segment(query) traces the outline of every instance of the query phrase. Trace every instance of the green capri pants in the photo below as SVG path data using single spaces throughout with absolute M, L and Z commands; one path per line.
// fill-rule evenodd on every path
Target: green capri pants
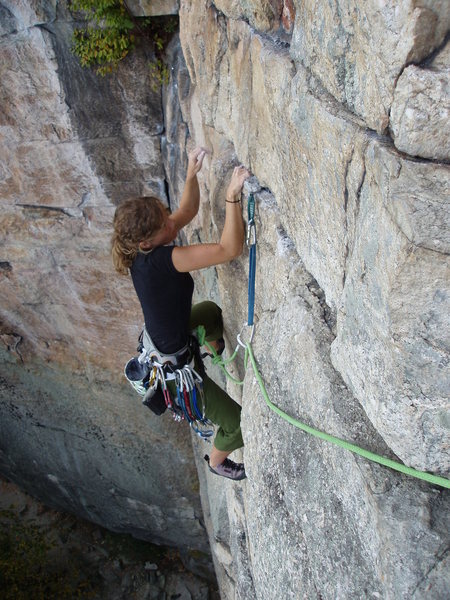
M 244 446 L 243 442 L 240 424 L 241 408 L 226 392 L 205 374 L 204 378 L 205 410 L 205 416 L 219 427 L 213 444 L 217 450 L 230 452 Z M 223 337 L 223 322 L 221 309 L 213 301 L 204 301 L 193 306 L 191 311 L 190 326 L 191 331 L 200 325 L 204 326 L 206 333 L 206 340 L 210 342 L 218 340 Z

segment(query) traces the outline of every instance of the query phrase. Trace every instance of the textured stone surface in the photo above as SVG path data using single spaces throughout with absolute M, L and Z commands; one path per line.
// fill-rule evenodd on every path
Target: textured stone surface
M 393 152 L 372 144 L 367 151 L 365 183 L 361 189 L 359 212 L 354 246 L 347 263 L 347 275 L 338 323 L 338 335 L 333 347 L 333 362 L 357 396 L 374 424 L 392 448 L 405 462 L 426 470 L 448 473 L 450 462 L 448 451 L 448 402 L 449 376 L 447 362 L 450 346 L 448 314 L 450 183 L 450 170 L 446 167 L 404 161 Z
M 6 25 L 8 32 L 13 31 L 23 30 L 36 25 L 45 24 L 54 19 L 56 15 L 57 5 L 57 0 L 2 0 L 0 7 L 0 13 L 2 17 L 0 27 L 4 27 Z
M 127 5 L 130 11 L 137 16 L 150 16 L 173 15 L 177 14 L 179 9 L 179 4 L 178 0 L 128 0 Z
M 190 4 L 181 14 L 186 28 L 181 30 L 181 38 L 188 57 L 187 63 L 199 92 L 197 99 L 201 113 L 193 112 L 194 129 L 201 131 L 200 119 L 232 142 L 240 159 L 250 167 L 262 185 L 269 187 L 276 197 L 285 230 L 292 240 L 304 264 L 324 292 L 332 320 L 337 308 L 345 315 L 347 311 L 342 295 L 348 275 L 349 260 L 362 264 L 373 253 L 378 261 L 381 252 L 367 243 L 367 232 L 358 240 L 362 195 L 368 188 L 368 212 L 373 211 L 380 195 L 382 206 L 378 220 L 383 223 L 377 235 L 386 237 L 383 247 L 387 256 L 393 257 L 389 239 L 405 240 L 406 246 L 402 252 L 406 257 L 408 240 L 415 246 L 438 251 L 437 258 L 424 252 L 424 264 L 412 263 L 407 278 L 413 290 L 418 286 L 424 297 L 416 303 L 412 320 L 427 321 L 430 304 L 425 298 L 434 298 L 442 316 L 439 298 L 444 294 L 445 270 L 448 266 L 448 167 L 433 164 L 423 165 L 394 155 L 388 160 L 382 140 L 372 139 L 358 121 L 342 108 L 300 68 L 295 72 L 286 52 L 254 32 L 244 22 L 226 21 L 207 6 L 202 13 L 200 1 L 197 6 Z M 367 316 L 373 327 L 367 329 L 367 337 L 375 349 L 380 335 L 380 352 L 386 365 L 395 365 L 397 360 L 396 343 L 387 343 L 377 324 L 380 308 L 389 304 L 397 263 L 393 260 L 387 264 L 381 261 L 376 277 L 375 289 L 369 290 L 373 312 Z M 423 449 L 423 440 L 412 434 L 410 442 L 422 468 L 448 469 L 448 459 L 434 442 L 433 433 Z M 210 61 L 205 61 L 197 44 L 185 38 L 198 39 L 207 27 L 211 34 L 205 41 Z M 409 345 L 404 360 L 409 364 L 421 359 L 422 353 L 417 346 Z M 395 391 L 390 402 L 395 407 L 395 396 L 404 394 L 403 379 L 394 376 Z M 348 301 L 360 309 L 368 303 L 363 293 Z M 425 284 L 422 273 L 436 268 L 440 275 Z M 420 411 L 406 415 L 414 429 L 421 418 Z M 266 303 L 270 302 L 270 292 L 263 287 L 262 294 Z M 384 384 L 377 383 L 378 397 L 384 396 Z M 359 399 L 365 405 L 369 402 L 360 388 Z M 434 376 L 430 372 L 425 377 L 434 387 Z M 436 457 L 423 459 L 433 447 Z M 375 368 L 373 375 L 374 383 L 380 375 Z M 247 90 L 256 90 L 259 94 L 247 94 Z M 368 156 L 372 160 L 368 176 Z M 348 370 L 341 365 L 343 375 Z M 444 343 L 443 352 L 449 351 Z
M 50 505 L 71 511 L 117 531 L 128 532 L 145 539 L 182 546 L 187 561 L 189 548 L 208 552 L 207 540 L 202 526 L 198 486 L 188 429 L 174 427 L 169 417 L 158 419 L 143 407 L 122 376 L 123 365 L 134 354 L 143 316 L 129 280 L 118 277 L 112 268 L 108 247 L 115 200 L 134 194 L 156 193 L 165 199 L 165 176 L 160 146 L 164 126 L 160 94 L 151 90 L 145 51 L 124 63 L 114 77 L 98 78 L 92 72 L 81 69 L 69 51 L 72 24 L 62 2 L 46 27 L 34 27 L 53 5 L 42 3 L 42 11 L 36 14 L 24 4 L 9 7 L 9 34 L 2 37 L 0 132 L 2 138 L 0 192 L 2 198 L 0 272 L 2 293 L 0 334 L 1 344 L 0 462 L 1 472 Z
M 445 558 L 439 551 L 446 538 L 448 501 L 446 495 L 425 485 L 366 462 L 344 451 L 307 436 L 281 420 L 266 408 L 257 384 L 249 372 L 243 391 L 244 456 L 249 479 L 241 484 L 217 485 L 217 479 L 207 473 L 200 477 L 201 488 L 208 491 L 203 503 L 214 555 L 221 564 L 217 570 L 223 597 L 270 599 L 281 594 L 283 598 L 338 597 L 359 598 L 362 592 L 369 597 L 440 597 L 446 587 Z M 258 208 L 259 260 L 257 273 L 258 289 L 256 311 L 258 319 L 254 348 L 270 397 L 282 409 L 310 424 L 386 456 L 393 455 L 372 426 L 351 389 L 347 388 L 330 361 L 330 346 L 335 338 L 329 328 L 317 284 L 303 267 L 292 240 L 286 236 L 275 199 L 266 193 L 257 196 Z M 239 280 L 236 269 L 219 274 L 219 285 L 224 298 Z M 224 302 L 224 314 L 229 334 L 239 322 L 233 303 Z M 275 274 L 276 285 L 265 285 Z M 231 384 L 228 390 L 236 396 L 236 390 Z M 415 538 L 423 540 L 419 548 Z M 402 568 L 396 568 L 400 557 Z M 230 577 L 235 583 L 230 590 Z
M 390 139 L 374 132 L 386 130 L 398 77 L 419 69 L 426 75 L 447 69 L 448 49 L 430 55 L 445 37 L 447 2 L 297 3 L 292 43 L 265 9 L 277 7 L 278 19 L 289 4 L 187 0 L 180 3 L 181 40 L 185 64 L 174 43 L 170 49 L 170 84 L 162 97 L 169 107 L 146 128 L 146 108 L 156 100 L 139 86 L 140 65 L 135 65 L 136 76 L 125 66 L 106 88 L 63 65 L 37 87 L 55 89 L 42 103 L 50 116 L 40 119 L 39 108 L 10 153 L 11 174 L 3 179 L 8 250 L 0 258 L 8 309 L 1 312 L 7 326 L 1 332 L 6 364 L 1 423 L 7 443 L 1 455 L 2 470 L 45 497 L 140 535 L 145 528 L 158 539 L 192 529 L 195 544 L 202 545 L 198 501 L 189 482 L 195 479 L 186 436 L 175 446 L 168 421 L 147 420 L 119 381 L 119 371 L 137 332 L 139 312 L 128 281 L 113 277 L 107 256 L 107 233 L 115 199 L 141 186 L 168 189 L 172 207 L 180 194 L 186 147 L 198 142 L 210 150 L 199 178 L 202 196 L 199 214 L 183 236 L 188 242 L 217 241 L 224 221 L 225 189 L 234 165 L 243 163 L 253 171 L 258 235 L 255 354 L 269 393 L 275 404 L 302 421 L 385 456 L 444 475 L 449 473 L 448 346 L 448 197 L 449 166 L 399 153 Z M 270 600 L 274 598 L 391 598 L 440 599 L 448 593 L 449 496 L 444 490 L 383 468 L 303 433 L 269 411 L 250 371 L 242 388 L 224 381 L 219 371 L 208 365 L 209 372 L 242 404 L 245 448 L 233 458 L 245 461 L 249 479 L 235 484 L 210 475 L 202 456 L 209 448 L 194 440 L 204 518 L 223 598 Z M 49 190 L 45 204 L 31 202 L 31 183 L 23 184 L 28 200 L 21 201 L 20 187 L 44 153 L 25 162 L 23 147 L 47 120 L 67 129 L 78 157 L 69 168 L 61 157 L 58 185 L 78 189 L 77 179 L 86 176 L 87 208 L 74 192 L 72 203 L 56 202 L 56 190 L 40 178 L 37 190 Z M 196 300 L 210 298 L 222 304 L 229 352 L 246 316 L 247 250 L 238 261 L 196 273 Z M 149 138 L 160 138 L 163 157 L 121 170 L 123 161 L 102 160 L 102 153 L 132 147 L 141 134 L 145 158 L 152 154 Z M 81 108 L 96 86 L 118 105 L 134 91 L 126 112 L 118 109 L 108 119 L 99 107 L 86 120 Z M 184 469 L 146 471 L 157 449 Z M 132 120 L 139 134 L 124 142 L 122 124 Z M 242 378 L 245 374 L 242 355 L 231 370 Z M 61 19 L 51 26 L 57 45 L 63 26 Z M 432 127 L 420 142 L 436 148 Z M 67 77 L 83 82 L 84 91 L 73 92 Z M 34 100 L 33 88 L 19 98 L 18 106 Z M 57 281 L 49 252 L 56 240 Z M 72 99 L 70 112 L 63 103 L 53 109 L 57 97 Z M 43 50 L 56 65 L 45 31 Z M 34 79 L 29 72 L 12 97 Z M 65 351 L 69 367 L 55 360 Z M 95 468 L 107 464 L 103 480 Z M 55 54 L 69 60 L 63 47 Z M 80 344 L 78 332 L 91 344 Z M 404 70 L 408 63 L 427 62 Z M 88 132 L 97 131 L 94 145 Z M 20 132 L 19 120 L 10 129 Z
M 309 0 L 305 2 L 296 1 L 297 13 L 291 49 L 291 53 L 296 62 L 305 65 L 318 78 L 329 92 L 352 111 L 363 118 L 369 127 L 381 132 L 387 128 L 389 121 L 389 112 L 397 79 L 407 64 L 420 62 L 442 43 L 450 24 L 450 8 L 446 0 L 419 2 L 408 0 L 400 3 L 371 0 L 363 3 L 347 0 L 330 3 Z
M 253 27 L 259 31 L 264 32 L 269 32 L 280 31 L 281 26 L 285 33 L 292 33 L 295 16 L 295 9 L 293 0 L 217 0 L 214 4 L 217 10 L 221 12 L 227 17 L 233 19 L 242 19 L 246 21 Z
M 396 80 L 408 52 L 426 55 L 435 46 L 434 34 L 408 37 L 404 33 L 397 56 L 388 56 L 393 66 L 398 59 L 397 76 L 377 73 L 378 88 L 386 87 L 386 107 L 378 103 L 382 94 L 371 86 L 374 102 L 359 113 L 297 61 L 295 39 L 291 49 L 295 65 L 281 42 L 261 35 L 230 9 L 219 12 L 202 0 L 181 4 L 181 40 L 191 78 L 191 109 L 186 118 L 191 133 L 213 151 L 202 177 L 202 192 L 211 202 L 212 212 L 205 210 L 187 238 L 209 241 L 224 221 L 219 205 L 228 164 L 235 158 L 250 167 L 265 190 L 257 195 L 258 252 L 255 353 L 273 402 L 307 423 L 379 453 L 443 475 L 449 473 L 448 338 L 448 167 L 398 154 L 388 140 L 367 132 L 381 117 L 385 128 Z M 204 512 L 224 598 L 282 598 L 440 597 L 448 586 L 445 555 L 440 550 L 447 542 L 447 496 L 441 491 L 384 469 L 301 433 L 267 410 L 253 377 L 248 373 L 242 394 L 230 383 L 229 390 L 243 405 L 244 456 L 249 480 L 226 489 L 226 516 L 223 493 L 207 473 L 201 480 Z M 246 314 L 245 259 L 217 269 L 217 284 L 201 274 L 196 277 L 198 295 L 220 298 L 231 344 Z M 398 38 L 391 23 L 389 31 L 372 29 L 364 50 L 371 65 Z M 297 6 L 296 31 L 306 12 Z M 404 4 L 395 13 L 401 22 L 406 16 Z M 379 41 L 393 35 L 385 48 Z M 413 17 L 423 24 L 421 10 Z M 244 372 L 239 360 L 236 371 Z
M 400 150 L 411 155 L 446 161 L 450 161 L 450 63 L 446 69 L 424 69 L 414 66 L 410 66 L 405 69 L 399 79 L 396 87 L 391 111 L 390 122 L 393 134 L 395 146 Z
M 261 31 L 268 31 L 278 26 L 283 4 L 282 0 L 218 0 L 215 4 L 216 8 L 230 18 L 235 19 L 246 19 L 252 26 Z

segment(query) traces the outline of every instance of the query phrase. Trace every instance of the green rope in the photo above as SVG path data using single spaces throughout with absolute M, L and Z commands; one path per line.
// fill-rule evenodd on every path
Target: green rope
M 450 480 L 446 478 L 418 470 L 364 449 L 354 444 L 331 435 L 307 425 L 287 414 L 274 404 L 270 399 L 259 371 L 256 362 L 251 344 L 247 342 L 245 352 L 244 365 L 246 370 L 250 359 L 255 376 L 267 405 L 273 411 L 292 425 L 318 438 L 334 444 L 374 462 L 405 474 L 445 488 L 450 489 Z M 219 366 L 230 380 L 239 385 L 243 385 L 244 381 L 240 381 L 231 375 L 225 367 L 234 360 L 238 352 L 238 346 L 230 358 L 225 360 L 218 356 L 215 350 L 205 339 L 205 330 L 201 325 L 198 329 L 198 337 L 200 345 L 206 345 L 213 356 L 213 364 Z
M 268 395 L 263 381 L 258 369 L 251 345 L 249 342 L 246 347 L 253 369 L 254 373 L 266 402 L 270 409 L 276 413 L 282 418 L 301 430 L 321 439 L 332 443 L 372 461 L 403 473 L 439 486 L 450 489 L 450 480 L 443 477 L 438 476 L 409 467 L 395 461 L 366 450 L 346 441 L 316 429 L 307 425 L 292 417 L 273 404 Z
M 237 356 L 239 347 L 237 347 L 231 357 L 226 360 L 219 356 L 216 351 L 211 345 L 205 338 L 206 334 L 205 328 L 202 326 L 197 326 L 197 336 L 200 346 L 205 345 L 209 351 L 212 355 L 212 363 L 217 366 L 221 368 L 227 378 L 237 385 L 243 386 L 244 380 L 240 380 L 235 377 L 228 371 L 226 367 L 235 360 L 236 356 Z M 245 368 L 247 368 L 248 359 L 247 356 L 247 352 L 246 350 L 245 361 Z

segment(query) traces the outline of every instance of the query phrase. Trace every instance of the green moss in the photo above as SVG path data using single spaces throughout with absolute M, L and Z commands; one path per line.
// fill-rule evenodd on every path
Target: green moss
M 153 47 L 155 58 L 150 64 L 150 72 L 154 87 L 168 81 L 169 71 L 163 60 L 164 49 L 174 33 L 178 28 L 178 17 L 169 16 L 146 18 L 139 18 L 132 15 L 129 11 L 124 0 L 70 0 L 70 7 L 72 11 L 80 11 L 84 20 L 84 27 L 74 30 L 72 52 L 79 58 L 81 66 L 94 68 L 98 74 L 103 76 L 114 71 L 122 60 L 140 43 L 144 42 Z

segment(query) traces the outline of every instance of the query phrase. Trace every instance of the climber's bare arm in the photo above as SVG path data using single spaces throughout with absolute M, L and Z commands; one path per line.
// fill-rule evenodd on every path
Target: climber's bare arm
M 183 247 L 174 247 L 172 254 L 172 260 L 176 269 L 181 272 L 187 272 L 227 262 L 239 256 L 242 252 L 245 230 L 241 206 L 239 200 L 244 182 L 251 174 L 243 167 L 235 167 L 226 195 L 226 214 L 224 227 L 219 244 L 201 244 Z
M 169 218 L 175 222 L 178 231 L 191 221 L 196 215 L 199 209 L 200 193 L 197 178 L 197 174 L 201 169 L 206 152 L 205 148 L 197 147 L 188 154 L 188 166 L 185 184 L 179 207 Z

